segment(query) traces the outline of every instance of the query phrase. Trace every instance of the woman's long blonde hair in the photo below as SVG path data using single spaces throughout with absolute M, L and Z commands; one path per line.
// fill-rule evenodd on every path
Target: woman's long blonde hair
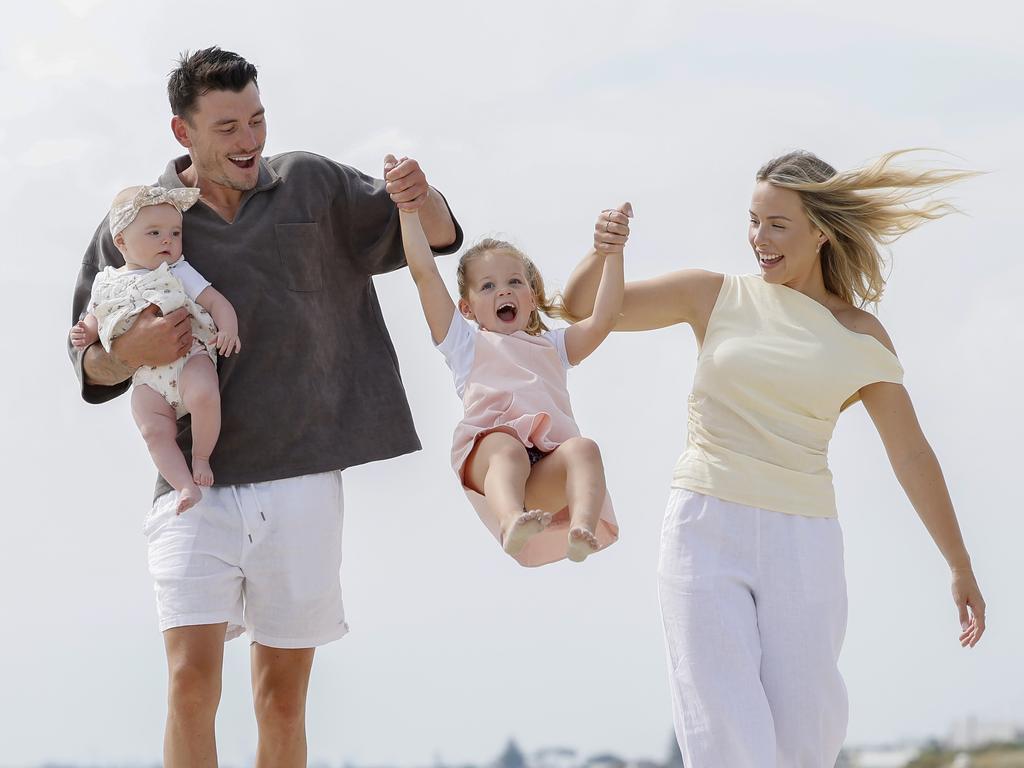
M 769 161 L 757 172 L 756 179 L 797 192 L 813 225 L 825 234 L 827 241 L 821 248 L 820 255 L 826 290 L 859 307 L 880 301 L 885 285 L 883 273 L 885 258 L 878 247 L 888 245 L 925 222 L 943 217 L 958 210 L 946 201 L 924 199 L 953 183 L 978 174 L 973 171 L 946 169 L 917 170 L 894 166 L 893 161 L 900 156 L 920 150 L 905 149 L 886 153 L 868 167 L 840 172 L 811 153 L 804 151 L 793 151 Z
M 467 277 L 468 266 L 471 261 L 489 252 L 498 251 L 513 255 L 523 263 L 525 274 L 533 295 L 537 308 L 531 312 L 530 319 L 525 331 L 532 335 L 538 335 L 545 331 L 549 330 L 541 316 L 541 312 L 553 318 L 568 318 L 563 305 L 561 295 L 557 293 L 549 299 L 546 294 L 543 279 L 535 264 L 520 250 L 508 242 L 486 237 L 470 248 L 461 256 L 457 268 L 457 285 L 460 298 L 468 301 L 469 289 Z

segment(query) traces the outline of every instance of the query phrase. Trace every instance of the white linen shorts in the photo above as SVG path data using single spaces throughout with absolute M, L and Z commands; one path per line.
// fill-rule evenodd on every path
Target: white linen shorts
M 148 542 L 149 569 L 154 579 L 160 629 L 227 622 L 226 641 L 247 632 L 251 641 L 275 648 L 309 648 L 341 638 L 347 632 L 340 580 L 343 510 L 343 490 L 340 470 L 252 484 L 203 488 L 201 501 L 181 515 L 174 514 L 179 492 L 173 490 L 156 499 L 142 527 Z
M 660 601 L 667 648 L 675 729 L 686 768 L 825 768 L 834 766 L 846 734 L 848 708 L 846 689 L 837 665 L 846 627 L 847 601 L 841 528 L 836 518 L 813 518 L 750 507 L 683 489 L 671 490 L 662 531 L 658 576 Z

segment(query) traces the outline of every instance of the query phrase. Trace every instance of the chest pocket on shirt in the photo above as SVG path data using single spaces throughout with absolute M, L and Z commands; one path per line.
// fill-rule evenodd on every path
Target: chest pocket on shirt
M 305 292 L 320 291 L 323 287 L 323 248 L 317 222 L 308 223 L 278 223 L 275 228 L 278 253 L 282 264 L 287 287 L 292 290 Z

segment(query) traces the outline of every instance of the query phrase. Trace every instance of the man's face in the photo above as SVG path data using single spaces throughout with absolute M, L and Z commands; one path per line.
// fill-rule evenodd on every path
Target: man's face
M 184 129 L 184 138 L 176 131 L 180 142 L 190 149 L 194 167 L 199 179 L 238 191 L 253 189 L 258 181 L 260 160 L 266 137 L 265 111 L 256 84 L 251 82 L 241 91 L 219 90 L 209 91 L 198 98 L 195 111 L 180 124 Z

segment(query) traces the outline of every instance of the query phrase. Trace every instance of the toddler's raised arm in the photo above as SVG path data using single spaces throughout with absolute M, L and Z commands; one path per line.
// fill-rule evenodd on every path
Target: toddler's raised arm
M 423 311 L 434 343 L 439 345 L 448 333 L 456 307 L 435 264 L 434 257 L 420 221 L 418 212 L 400 210 L 399 214 L 404 248 L 409 269 L 417 287 Z
M 566 352 L 570 362 L 575 365 L 591 354 L 604 340 L 613 329 L 621 311 L 624 289 L 623 254 L 625 242 L 628 238 L 628 225 L 620 225 L 619 229 L 625 228 L 625 235 L 606 235 L 611 222 L 621 217 L 614 214 L 623 214 L 630 219 L 634 213 L 628 201 L 615 210 L 601 212 L 595 230 L 595 251 L 604 254 L 604 263 L 600 281 L 591 315 L 571 326 L 565 333 Z

